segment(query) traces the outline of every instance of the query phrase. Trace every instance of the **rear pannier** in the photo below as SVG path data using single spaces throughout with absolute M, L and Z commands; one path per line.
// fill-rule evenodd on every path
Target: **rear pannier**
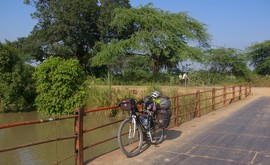
M 169 126 L 170 122 L 170 118 L 172 114 L 171 109 L 170 111 L 171 106 L 171 103 L 170 98 L 166 97 L 161 97 L 160 99 L 160 103 L 157 110 L 157 122 L 159 127 L 162 128 L 167 128 Z
M 171 110 L 158 110 L 157 113 L 157 117 L 156 115 L 157 119 L 157 123 L 160 128 L 166 128 L 168 127 L 170 123 L 170 119 L 171 115 L 172 115 Z
M 158 100 L 160 100 L 160 104 L 158 108 L 158 109 L 162 110 L 166 110 L 170 109 L 171 105 L 171 103 L 170 98 L 166 97 L 162 97 Z

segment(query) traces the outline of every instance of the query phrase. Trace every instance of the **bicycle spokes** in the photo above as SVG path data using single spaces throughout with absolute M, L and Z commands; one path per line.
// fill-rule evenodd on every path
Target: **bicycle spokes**
M 132 122 L 132 119 L 125 119 L 121 124 L 119 128 L 118 137 L 118 141 L 120 149 L 122 150 L 124 154 L 128 157 L 136 156 L 140 151 L 142 146 L 143 138 L 143 134 L 142 129 L 140 126 L 136 126 L 136 119 L 135 122 Z

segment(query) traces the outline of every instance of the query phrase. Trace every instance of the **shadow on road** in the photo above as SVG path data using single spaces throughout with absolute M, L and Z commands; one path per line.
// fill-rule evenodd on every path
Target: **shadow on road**
M 166 132 L 166 137 L 165 141 L 168 140 L 172 140 L 177 138 L 181 136 L 182 132 L 181 131 L 171 130 L 166 130 L 165 134 Z

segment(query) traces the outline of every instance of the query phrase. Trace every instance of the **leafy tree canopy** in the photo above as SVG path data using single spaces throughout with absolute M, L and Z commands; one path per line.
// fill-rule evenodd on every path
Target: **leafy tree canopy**
M 210 67 L 210 71 L 221 73 L 231 73 L 236 76 L 239 76 L 244 77 L 248 76 L 249 70 L 247 66 L 247 62 L 248 60 L 246 54 L 245 54 L 238 50 L 232 48 L 228 48 L 220 47 L 222 48 L 215 49 L 211 49 L 207 51 L 206 52 L 207 56 L 206 57 L 206 62 L 209 66 Z
M 135 54 L 145 56 L 149 56 L 151 60 L 151 67 L 153 72 L 156 73 L 162 68 L 172 67 L 176 67 L 179 61 L 182 61 L 186 59 L 200 60 L 202 54 L 199 48 L 190 46 L 189 43 L 196 43 L 200 46 L 206 46 L 209 38 L 209 34 L 206 31 L 205 25 L 192 18 L 183 12 L 179 13 L 170 13 L 162 10 L 151 8 L 151 4 L 143 6 L 138 9 L 134 8 L 127 9 L 121 8 L 115 9 L 113 13 L 113 19 L 110 26 L 118 31 L 118 38 L 110 41 L 109 44 L 105 43 L 102 43 L 97 47 L 98 51 L 97 55 L 92 59 L 93 65 L 112 65 L 127 55 L 131 55 Z M 135 32 L 129 35 L 125 38 L 121 38 L 121 34 L 129 29 L 133 29 Z
M 24 0 L 26 4 L 35 6 L 37 11 L 32 14 L 33 18 L 39 20 L 28 38 L 29 45 L 33 46 L 32 53 L 36 58 L 37 60 L 42 61 L 51 56 L 59 56 L 62 58 L 77 58 L 86 72 L 88 65 L 88 60 L 93 54 L 92 50 L 95 43 L 110 34 L 109 28 L 107 29 L 111 12 L 116 7 L 129 7 L 129 0 L 117 0 L 112 2 L 107 0 L 66 0 Z
M 32 74 L 34 70 L 32 66 L 26 64 L 24 60 L 20 58 L 20 48 L 17 42 L 7 42 L 3 44 L 0 43 L 0 99 L 2 108 L 6 112 L 12 111 L 16 112 L 21 111 L 26 111 L 33 110 L 33 101 L 35 97 L 35 89 L 33 85 Z
M 48 56 L 61 56 L 65 58 L 76 57 L 83 65 L 88 54 L 98 37 L 97 28 L 96 26 L 98 9 L 97 0 L 71 0 L 73 1 L 65 0 L 28 0 L 24 3 L 33 5 L 36 7 L 36 11 L 32 15 L 33 18 L 38 20 L 37 24 L 34 28 L 30 37 L 33 43 L 35 43 L 44 54 Z M 46 56 L 41 56 L 39 60 L 43 60 L 47 58 Z
M 99 11 L 99 18 L 97 22 L 97 26 L 100 33 L 100 37 L 101 41 L 105 42 L 109 42 L 110 40 L 111 39 L 115 37 L 116 33 L 116 31 L 108 26 L 112 20 L 112 13 L 114 9 L 119 8 L 131 8 L 131 6 L 129 2 L 129 0 L 100 0 Z M 127 32 L 131 33 L 133 32 L 132 29 L 128 29 Z M 122 35 L 126 35 L 128 34 L 124 34 Z
M 249 55 L 251 59 L 251 63 L 254 68 L 255 68 L 255 72 L 261 75 L 269 75 L 270 73 L 270 40 L 268 40 L 261 43 L 258 43 L 253 45 L 248 48 L 248 55 Z

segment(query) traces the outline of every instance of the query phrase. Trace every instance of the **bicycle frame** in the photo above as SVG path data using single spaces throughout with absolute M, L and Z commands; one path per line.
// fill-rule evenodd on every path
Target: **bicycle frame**
M 143 143 L 143 141 L 145 141 L 147 145 L 154 144 L 158 144 L 162 142 L 163 140 L 164 132 L 164 128 L 160 129 L 157 125 L 156 121 L 155 120 L 155 114 L 153 110 L 152 112 L 152 107 L 148 107 L 141 112 L 138 112 L 138 109 L 134 106 L 130 106 L 127 104 L 131 102 L 127 101 L 122 104 L 123 106 L 123 110 L 128 110 L 129 108 L 130 113 L 129 118 L 126 119 L 120 124 L 118 132 L 118 140 L 119 146 L 123 153 L 128 157 L 132 157 L 137 155 L 140 153 Z M 122 136 L 125 135 L 127 136 Z
M 132 138 L 134 138 L 135 137 L 137 125 L 141 125 L 142 128 L 144 133 L 148 134 L 148 135 L 150 139 L 151 143 L 155 143 L 155 141 L 153 139 L 151 131 L 151 127 L 152 129 L 154 125 L 151 125 L 155 123 L 154 118 L 154 112 L 149 110 L 143 110 L 142 114 L 143 113 L 147 115 L 148 116 L 146 116 L 148 120 L 148 126 L 146 129 L 145 126 L 141 123 L 139 115 L 138 116 L 134 110 L 130 110 L 130 118 L 131 118 L 133 127 L 131 126 L 129 129 L 129 134 L 128 132 L 129 136 L 127 137 Z M 133 128 L 133 130 L 131 129 Z

